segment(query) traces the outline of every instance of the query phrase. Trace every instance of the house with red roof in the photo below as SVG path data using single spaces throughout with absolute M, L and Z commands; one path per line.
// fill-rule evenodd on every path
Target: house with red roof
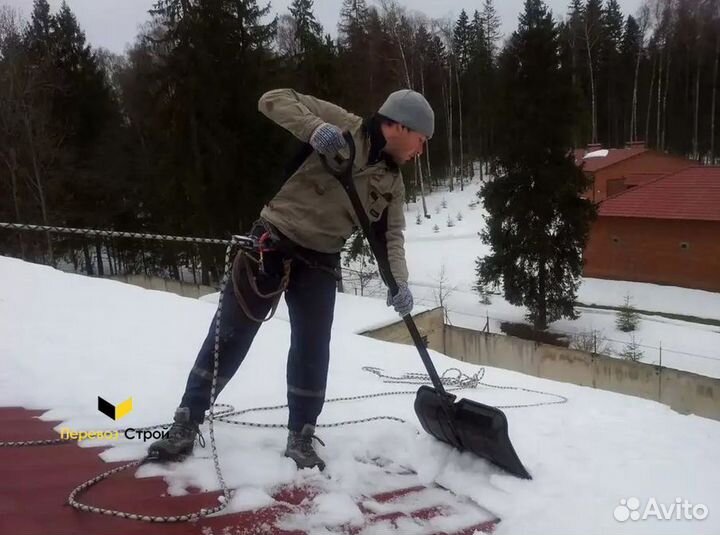
M 647 149 L 644 142 L 629 142 L 626 147 L 621 149 L 602 149 L 600 144 L 590 145 L 585 149 L 579 149 L 575 151 L 575 160 L 577 165 L 582 165 L 584 173 L 592 179 L 593 185 L 583 196 L 597 203 L 606 198 L 648 181 L 692 166 L 696 164 L 688 159 Z
M 650 180 L 606 199 L 599 205 L 597 221 L 592 226 L 589 240 L 584 253 L 584 275 L 588 277 L 656 283 L 720 292 L 720 167 L 698 166 Z

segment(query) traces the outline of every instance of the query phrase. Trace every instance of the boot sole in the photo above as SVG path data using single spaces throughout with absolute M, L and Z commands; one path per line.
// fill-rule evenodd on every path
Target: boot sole
M 155 449 L 149 450 L 146 457 L 149 462 L 156 462 L 160 463 L 169 462 L 180 462 L 192 454 L 193 446 L 188 448 L 185 448 L 174 454 L 173 454 L 161 449 Z

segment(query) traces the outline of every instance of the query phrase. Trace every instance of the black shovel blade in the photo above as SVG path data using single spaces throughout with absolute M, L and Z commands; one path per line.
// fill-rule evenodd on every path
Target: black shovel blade
M 496 408 L 466 399 L 454 402 L 455 397 L 450 394 L 445 402 L 435 389 L 424 384 L 418 391 L 414 406 L 419 420 L 425 431 L 437 439 L 463 451 L 468 451 L 489 461 L 513 475 L 525 479 L 532 479 L 515 452 L 509 437 L 507 420 L 503 412 Z

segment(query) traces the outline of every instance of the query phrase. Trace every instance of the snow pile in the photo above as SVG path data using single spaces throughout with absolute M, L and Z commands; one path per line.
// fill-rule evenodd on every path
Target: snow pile
M 587 153 L 583 158 L 584 159 L 607 157 L 609 153 L 609 150 L 605 149 L 600 149 L 602 150 L 598 150 Z

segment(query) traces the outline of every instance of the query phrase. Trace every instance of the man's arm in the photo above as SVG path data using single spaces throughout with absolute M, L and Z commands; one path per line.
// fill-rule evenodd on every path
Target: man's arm
M 268 92 L 261 96 L 258 103 L 258 108 L 260 112 L 290 132 L 303 142 L 309 142 L 311 136 L 316 129 L 324 123 L 329 123 L 338 127 L 343 130 L 347 130 L 360 118 L 336 105 L 311 96 L 302 94 L 290 89 L 276 89 Z
M 403 210 L 403 206 L 405 198 L 405 190 L 403 180 L 401 175 L 399 175 L 393 188 L 392 194 L 393 198 L 388 207 L 386 238 L 388 257 L 392 273 L 397 282 L 407 282 L 408 278 L 408 272 L 404 247 L 404 239 L 405 219 Z

